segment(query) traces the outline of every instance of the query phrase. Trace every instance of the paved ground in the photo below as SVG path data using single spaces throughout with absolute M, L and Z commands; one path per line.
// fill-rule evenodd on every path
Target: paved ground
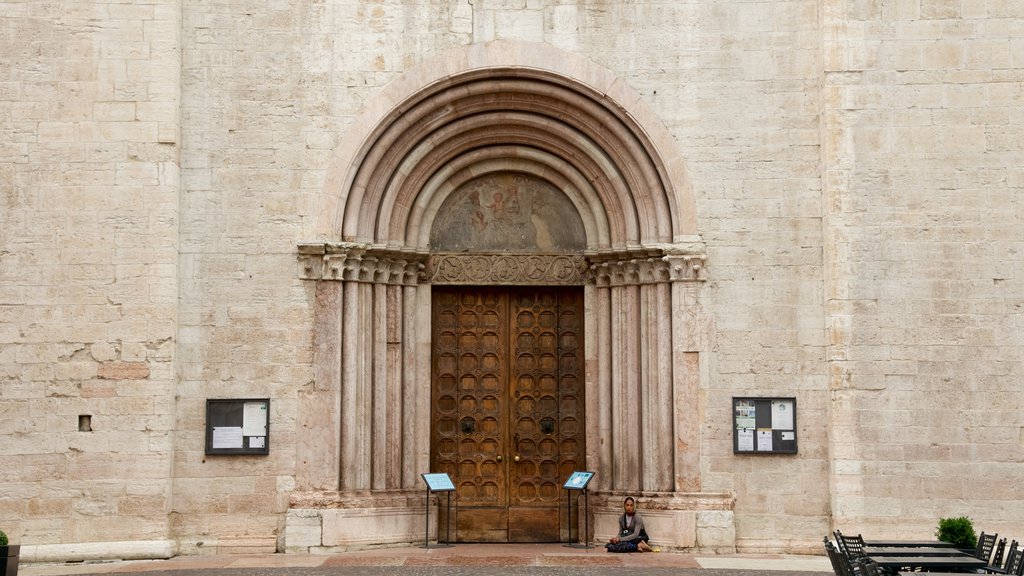
M 600 546 L 589 549 L 568 547 L 558 544 L 511 544 L 499 545 L 459 544 L 444 548 L 396 548 L 329 555 L 275 554 L 252 556 L 187 556 L 163 560 L 53 564 L 21 564 L 18 576 L 51 576 L 89 574 L 137 574 L 141 576 L 318 576 L 379 576 L 390 575 L 413 576 L 461 576 L 482 574 L 500 576 L 620 576 L 624 571 L 647 575 L 708 576 L 779 576 L 833 576 L 826 557 L 767 555 L 704 556 L 669 552 L 637 554 L 609 554 Z

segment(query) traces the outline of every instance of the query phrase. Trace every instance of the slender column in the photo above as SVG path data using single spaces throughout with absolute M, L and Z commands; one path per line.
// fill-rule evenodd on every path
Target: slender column
M 360 344 L 363 340 L 359 337 L 360 331 L 359 296 L 358 284 L 344 281 L 342 315 L 343 326 L 342 349 L 341 397 L 341 455 L 340 490 L 351 490 L 359 488 L 357 473 L 360 464 L 357 460 L 359 451 L 357 416 L 359 408 L 357 395 L 360 375 Z
M 356 286 L 359 293 L 359 331 L 360 337 L 357 384 L 355 392 L 356 406 L 357 446 L 353 461 L 359 464 L 356 472 L 358 490 L 372 488 L 373 418 L 373 360 L 374 352 L 373 285 L 368 283 L 360 283 Z
M 611 489 L 611 469 L 611 421 L 612 410 L 611 393 L 611 348 L 610 341 L 609 288 L 587 284 L 584 288 L 584 298 L 586 326 L 587 333 L 593 335 L 584 340 L 585 356 L 586 448 L 586 468 L 596 472 L 590 488 L 597 490 Z
M 403 448 L 402 423 L 403 402 L 402 389 L 402 325 L 403 321 L 402 294 L 402 286 L 387 285 L 385 289 L 386 293 L 386 364 L 387 370 L 385 399 L 387 408 L 386 412 L 385 443 L 386 452 L 385 481 L 385 488 L 389 489 L 400 488 L 402 479 L 401 458 Z
M 664 442 L 661 454 L 661 462 L 667 462 L 671 464 L 658 466 L 658 471 L 656 490 L 673 490 L 675 470 L 673 455 L 675 451 L 675 413 L 673 380 L 672 319 L 671 286 L 667 283 L 661 283 L 657 285 L 658 321 L 658 364 L 660 399 L 658 406 L 661 412 L 660 419 L 662 426 Z M 691 406 L 694 412 L 697 406 Z
M 652 309 L 652 285 L 647 284 L 637 287 L 639 294 L 639 311 L 636 319 L 639 330 L 639 391 L 638 391 L 640 411 L 637 421 L 640 438 L 640 489 L 649 490 L 654 488 L 651 476 L 656 465 L 658 453 L 661 444 L 660 437 L 663 433 L 656 418 L 657 382 L 651 366 L 656 361 L 652 357 L 656 349 L 653 345 L 657 340 L 657 336 L 654 332 L 657 320 Z
M 416 414 L 414 420 L 416 435 L 415 449 L 416 469 L 420 471 L 428 471 L 430 466 L 431 384 L 431 343 L 429 329 L 431 318 L 431 286 L 421 285 L 416 288 L 416 325 L 423 328 L 417 331 L 415 356 L 412 360 L 416 366 L 414 387 L 416 391 Z
M 417 288 L 413 286 L 402 286 L 402 297 L 401 394 L 402 408 L 401 412 L 402 434 L 401 469 L 402 477 L 401 484 L 402 488 L 415 488 L 420 471 L 417 465 L 416 451 L 417 435 L 417 416 L 420 409 L 416 375 L 417 319 Z
M 374 283 L 370 287 L 372 298 L 372 328 L 369 333 L 372 338 L 372 377 L 370 386 L 372 397 L 372 424 L 370 430 L 372 449 L 371 455 L 372 469 L 371 481 L 373 490 L 382 490 L 387 488 L 388 443 L 393 439 L 387 433 L 389 428 L 388 413 L 389 409 L 388 384 L 387 323 L 388 319 L 387 304 L 387 285 Z

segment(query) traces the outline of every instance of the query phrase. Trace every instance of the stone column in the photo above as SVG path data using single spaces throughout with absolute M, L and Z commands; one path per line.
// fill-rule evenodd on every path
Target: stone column
M 323 410 L 323 406 L 340 406 L 341 339 L 342 335 L 341 318 L 343 291 L 342 284 L 338 282 L 316 282 L 315 307 L 320 313 L 316 314 L 314 326 L 314 382 L 301 390 L 298 395 L 296 451 L 302 457 L 296 458 L 296 488 L 301 491 L 316 490 L 337 490 L 340 471 L 340 414 L 338 410 Z
M 691 404 L 698 400 L 700 384 L 700 351 L 708 348 L 707 335 L 711 333 L 706 317 L 700 312 L 699 289 L 704 277 L 704 259 L 700 257 L 669 256 L 665 258 L 671 283 L 672 314 L 671 319 L 672 347 L 672 369 L 673 409 L 675 414 L 674 453 L 673 457 L 675 473 L 673 489 L 678 492 L 696 492 L 701 490 L 700 471 L 700 425 L 699 410 Z
M 602 489 L 627 492 L 668 492 L 699 487 L 698 373 L 696 369 L 702 330 L 696 297 L 695 283 L 701 279 L 703 255 L 665 256 L 655 250 L 644 254 L 626 254 L 619 258 L 604 256 L 602 262 L 592 265 L 590 278 L 598 294 L 608 291 L 608 307 L 601 307 L 601 298 L 595 298 L 594 312 L 587 320 L 597 325 L 589 331 L 596 334 L 595 360 L 597 401 L 588 416 L 598 418 L 597 450 L 591 452 L 600 458 L 597 470 L 609 462 L 610 479 L 597 485 Z M 604 326 L 608 326 L 609 337 L 604 339 Z M 605 428 L 604 419 L 611 424 Z
M 305 437 L 299 440 L 298 466 L 301 490 L 382 491 L 416 487 L 419 473 L 425 470 L 423 436 L 424 413 L 429 427 L 429 411 L 423 403 L 429 396 L 429 367 L 425 379 L 418 367 L 424 362 L 416 324 L 427 321 L 416 306 L 419 259 L 407 255 L 355 245 L 300 245 L 300 276 L 317 281 L 315 376 L 313 390 L 300 396 L 299 420 Z M 426 397 L 420 388 L 427 386 Z

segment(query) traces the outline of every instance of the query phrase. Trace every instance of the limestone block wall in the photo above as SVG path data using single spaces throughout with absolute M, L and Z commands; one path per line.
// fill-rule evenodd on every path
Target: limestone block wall
M 1022 482 L 1022 228 L 1022 12 L 1011 3 L 947 0 L 878 3 L 837 0 L 706 1 L 406 0 L 139 0 L 0 3 L 0 437 L 11 458 L 0 471 L 0 519 L 17 540 L 39 544 L 139 540 L 159 554 L 280 549 L 302 439 L 321 433 L 296 424 L 296 405 L 313 390 L 313 287 L 296 272 L 296 244 L 312 239 L 332 150 L 345 145 L 346 128 L 389 82 L 466 44 L 499 40 L 545 43 L 588 58 L 631 87 L 662 120 L 685 157 L 708 259 L 701 309 L 713 321 L 707 354 L 700 354 L 701 389 L 691 408 L 702 421 L 700 490 L 735 495 L 735 526 L 720 523 L 742 551 L 813 550 L 832 527 L 882 535 L 927 537 L 939 515 L 969 514 L 986 530 L 1009 532 L 1023 505 L 1013 496 Z M 799 410 L 799 455 L 763 457 L 732 455 L 731 396 L 796 396 Z M 271 397 L 270 456 L 208 458 L 204 453 L 204 402 L 217 397 Z M 337 533 L 337 526 L 307 526 L 309 534 Z M 696 518 L 696 526 L 718 525 L 719 518 Z
M 469 43 L 502 40 L 543 42 L 587 56 L 638 90 L 678 138 L 698 195 L 698 216 L 714 267 L 703 304 L 718 321 L 716 350 L 701 368 L 707 385 L 692 407 L 707 419 L 702 490 L 736 492 L 737 511 L 744 514 L 738 537 L 754 550 L 765 541 L 817 542 L 828 527 L 828 495 L 819 489 L 827 480 L 825 339 L 822 300 L 823 253 L 818 112 L 818 22 L 815 2 L 735 4 L 660 2 L 621 3 L 463 2 L 283 2 L 274 4 L 185 2 L 184 7 L 184 126 L 186 138 L 183 160 L 183 270 L 195 270 L 195 278 L 183 277 L 181 364 L 184 399 L 180 416 L 183 439 L 190 436 L 204 396 L 238 394 L 254 389 L 279 398 L 273 416 L 290 423 L 296 389 L 302 395 L 311 385 L 308 370 L 309 290 L 286 273 L 301 233 L 311 231 L 318 207 L 310 202 L 322 186 L 326 160 L 334 147 L 355 145 L 341 140 L 349 123 L 383 86 L 414 66 Z M 177 499 L 183 538 L 208 541 L 251 503 L 256 519 L 239 538 L 271 533 L 286 503 L 291 438 L 277 435 L 269 459 L 242 464 L 202 458 L 197 439 L 183 440 L 175 478 L 189 496 Z M 754 393 L 798 395 L 804 420 L 800 456 L 774 459 L 735 458 L 731 453 L 730 396 Z M 237 506 L 210 507 L 230 484 Z M 219 483 L 219 479 L 262 477 L 262 486 Z M 267 487 L 275 498 L 257 497 Z M 292 347 L 282 349 L 277 333 Z
M 735 494 L 735 545 L 743 551 L 817 549 L 828 528 L 829 494 L 822 489 L 828 470 L 826 371 L 822 282 L 823 258 L 819 116 L 817 93 L 819 40 L 816 2 L 789 1 L 757 3 L 648 3 L 621 6 L 595 16 L 593 54 L 642 92 L 676 137 L 696 193 L 699 228 L 708 252 L 708 281 L 701 303 L 715 321 L 710 354 L 703 355 L 701 396 L 698 407 L 703 422 L 702 489 Z M 732 396 L 796 396 L 798 404 L 798 456 L 735 456 L 732 452 Z M 622 28 L 612 49 L 600 47 L 600 36 L 617 21 Z
M 167 555 L 172 481 L 178 278 L 177 274 L 180 129 L 178 109 L 180 9 L 176 0 L 157 0 L 133 4 L 70 0 L 59 2 L 8 2 L 0 6 L 0 436 L 5 460 L 0 473 L 0 513 L 4 529 L 15 541 L 37 546 L 25 557 L 47 558 L 46 547 L 70 542 L 137 541 L 136 553 Z
M 968 515 L 986 532 L 1016 533 L 1022 508 L 1018 490 L 1024 479 L 1024 423 L 1021 390 L 1024 350 L 1022 303 L 1024 299 L 1022 168 L 1024 46 L 1020 37 L 1024 13 L 1011 3 L 959 2 L 864 3 L 823 2 L 823 147 L 827 242 L 826 303 L 829 316 L 829 385 L 832 398 L 832 509 L 837 527 L 854 526 L 866 533 L 929 534 L 941 516 Z

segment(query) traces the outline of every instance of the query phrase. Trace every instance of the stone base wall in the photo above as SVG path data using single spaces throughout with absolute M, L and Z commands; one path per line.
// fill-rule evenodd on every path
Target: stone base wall
M 437 540 L 437 505 L 431 504 L 429 511 L 424 507 L 382 507 L 331 509 L 290 509 L 285 519 L 283 551 L 291 553 L 332 553 L 384 546 L 423 544 L 426 538 L 432 542 Z M 432 521 L 428 524 L 425 516 L 428 512 Z M 441 535 L 442 539 L 446 536 L 442 529 Z

